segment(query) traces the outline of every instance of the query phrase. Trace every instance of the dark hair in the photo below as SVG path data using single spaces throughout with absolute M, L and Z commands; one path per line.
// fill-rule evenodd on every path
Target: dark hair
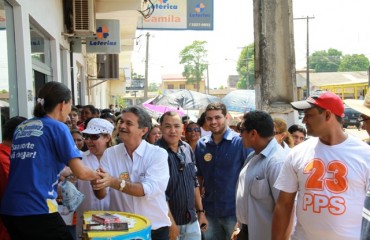
M 87 119 L 84 121 L 84 129 L 87 129 L 85 128 L 89 125 L 88 124 L 91 120 L 92 119 L 95 117 L 91 117 Z
M 213 102 L 215 103 L 210 103 L 206 108 L 205 112 L 213 110 L 221 110 L 223 115 L 226 116 L 227 114 L 227 110 L 226 105 L 220 102 Z
M 75 134 L 75 133 L 80 135 L 83 136 L 81 131 L 80 131 L 77 129 L 74 129 L 70 130 L 71 134 Z
M 197 120 L 197 124 L 201 127 L 204 125 L 205 121 L 205 112 L 203 112 L 199 118 Z
M 288 131 L 291 135 L 292 134 L 297 131 L 298 131 L 304 134 L 305 138 L 306 136 L 306 130 L 303 126 L 296 124 L 291 125 L 288 129 Z
M 2 129 L 2 138 L 3 140 L 12 141 L 15 130 L 18 125 L 24 121 L 28 119 L 27 118 L 20 116 L 15 116 L 6 121 Z
M 37 95 L 37 102 L 33 112 L 34 117 L 42 117 L 46 115 L 47 113 L 51 113 L 58 104 L 64 102 L 66 103 L 70 101 L 72 97 L 70 89 L 62 83 L 53 81 L 45 84 L 39 91 Z
M 135 114 L 138 118 L 138 124 L 140 129 L 147 128 L 148 128 L 148 130 L 146 134 L 145 133 L 142 139 L 146 139 L 147 136 L 151 129 L 152 122 L 151 119 L 150 115 L 142 108 L 137 106 L 131 106 L 133 107 L 129 107 L 122 110 L 122 114 L 127 113 L 131 113 Z
M 83 136 L 83 133 L 77 129 L 73 129 L 71 130 L 70 131 L 71 135 L 76 134 L 80 134 L 78 135 Z M 88 150 L 88 148 L 86 143 L 85 140 L 83 146 L 80 150 L 84 152 Z
M 161 116 L 159 121 L 161 122 L 159 122 L 162 126 L 163 121 L 165 116 L 172 116 L 170 117 L 175 116 L 179 116 L 181 118 L 179 114 L 175 111 L 168 111 L 166 112 Z
M 244 129 L 248 132 L 253 131 L 251 130 L 256 130 L 259 135 L 264 138 L 270 137 L 274 136 L 274 125 L 272 117 L 266 112 L 264 111 L 251 111 L 249 112 L 244 114 L 243 119 L 241 126 Z
M 72 106 L 71 108 L 71 112 L 74 111 L 78 113 L 79 115 L 79 110 L 76 106 Z
M 97 110 L 96 109 L 94 105 L 88 104 L 90 105 L 86 105 L 82 107 L 82 109 L 87 108 L 88 108 L 91 113 L 94 114 L 95 114 Z
M 116 116 L 111 112 L 103 112 L 105 113 L 101 113 L 100 118 L 104 119 L 108 119 L 108 118 L 113 120 L 113 122 L 116 122 Z
M 239 121 L 236 126 L 236 131 L 239 132 L 240 132 L 240 130 L 242 122 Z
M 92 114 L 99 116 L 100 114 L 100 110 L 98 108 L 94 108 Z
M 191 118 L 187 115 L 185 115 L 181 117 L 182 123 L 184 124 L 188 123 L 188 122 L 190 119 Z
M 113 114 L 111 110 L 112 109 L 106 108 L 104 110 L 103 108 L 100 112 L 100 114 L 107 113 L 112 113 Z

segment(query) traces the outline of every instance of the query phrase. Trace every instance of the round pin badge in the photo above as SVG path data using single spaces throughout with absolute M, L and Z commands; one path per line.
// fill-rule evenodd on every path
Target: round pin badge
M 208 162 L 212 160 L 212 154 L 208 153 L 204 155 L 204 160 Z
M 120 174 L 119 178 L 122 180 L 129 181 L 130 180 L 129 173 L 128 172 L 124 172 Z

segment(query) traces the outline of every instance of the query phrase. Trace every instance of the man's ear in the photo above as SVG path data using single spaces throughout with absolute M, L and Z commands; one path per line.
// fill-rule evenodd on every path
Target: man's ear
M 328 121 L 331 117 L 332 115 L 335 119 L 335 114 L 328 110 L 325 110 L 325 119 Z
M 255 129 L 252 130 L 248 133 L 250 133 L 252 137 L 256 137 L 258 134 L 257 130 Z
M 142 131 L 142 136 L 145 136 L 149 130 L 149 128 L 147 127 L 145 127 L 141 129 Z

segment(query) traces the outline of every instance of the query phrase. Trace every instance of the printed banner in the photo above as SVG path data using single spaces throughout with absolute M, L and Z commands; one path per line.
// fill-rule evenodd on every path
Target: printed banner
M 96 19 L 96 37 L 92 38 L 86 38 L 86 52 L 89 53 L 112 54 L 117 53 L 118 55 L 121 51 L 120 40 L 120 25 L 119 20 L 114 20 Z
M 213 30 L 213 0 L 190 0 L 186 1 L 180 0 L 157 0 L 152 6 L 148 5 L 151 8 L 142 12 L 147 13 L 153 11 L 152 15 L 148 18 L 141 17 L 138 25 L 138 29 L 178 30 Z

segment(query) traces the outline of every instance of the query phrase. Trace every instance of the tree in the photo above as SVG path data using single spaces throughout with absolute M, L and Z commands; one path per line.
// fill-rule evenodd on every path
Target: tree
M 349 71 L 365 71 L 368 69 L 369 65 L 369 59 L 363 54 L 353 54 L 351 55 L 345 55 L 340 63 L 338 71 L 342 72 Z
M 159 87 L 157 83 L 149 83 L 148 89 L 151 93 L 152 92 L 158 91 Z
M 180 53 L 180 64 L 184 64 L 184 71 L 182 74 L 188 81 L 185 83 L 196 84 L 198 93 L 200 87 L 199 83 L 203 78 L 203 73 L 207 67 L 207 63 L 206 59 L 208 51 L 205 48 L 206 41 L 199 41 L 195 40 L 192 44 L 185 47 Z
M 255 80 L 254 73 L 254 42 L 246 47 L 243 48 L 239 57 L 237 64 L 237 71 L 239 74 L 240 78 L 237 84 L 237 88 L 240 89 L 254 89 Z
M 134 72 L 132 72 L 132 79 L 144 79 L 144 76 L 140 74 L 138 74 Z
M 342 52 L 335 49 L 330 48 L 328 51 L 324 50 L 314 52 L 310 57 L 310 67 L 311 69 L 315 69 L 315 72 L 337 72 L 342 58 Z

